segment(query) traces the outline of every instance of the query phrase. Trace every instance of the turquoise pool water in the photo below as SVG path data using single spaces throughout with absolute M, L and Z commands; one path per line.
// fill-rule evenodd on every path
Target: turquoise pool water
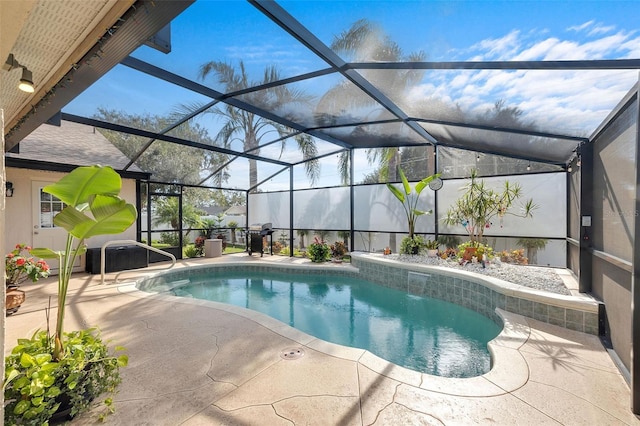
M 342 345 L 365 349 L 382 358 L 413 370 L 445 377 L 471 377 L 481 375 L 489 371 L 491 362 L 486 344 L 500 333 L 501 327 L 490 319 L 471 310 L 440 300 L 415 296 L 357 279 L 341 276 L 215 271 L 170 284 L 175 295 L 221 302 L 259 311 L 318 338 Z M 161 284 L 156 291 L 167 290 Z

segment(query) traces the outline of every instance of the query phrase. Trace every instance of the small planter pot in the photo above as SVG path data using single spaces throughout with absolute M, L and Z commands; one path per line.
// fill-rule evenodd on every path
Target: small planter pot
M 333 259 L 332 257 L 332 262 L 335 263 L 343 263 L 343 258 L 341 257 L 334 257 Z
M 476 255 L 477 247 L 466 247 L 463 256 L 463 260 L 467 261 L 471 261 L 473 256 L 474 258 Z
M 438 250 L 436 249 L 428 249 L 427 252 L 427 256 L 430 257 L 437 257 L 438 255 Z
M 16 312 L 17 312 L 22 303 L 24 303 L 26 296 L 25 292 L 21 290 L 14 286 L 8 286 L 6 290 L 6 301 L 5 299 L 6 312 L 5 310 L 7 316 L 11 315 Z

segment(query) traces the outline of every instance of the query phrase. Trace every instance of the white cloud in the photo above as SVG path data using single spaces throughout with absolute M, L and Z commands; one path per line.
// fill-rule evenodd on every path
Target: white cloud
M 571 31 L 580 32 L 595 24 L 595 20 L 591 20 L 579 25 L 573 26 L 567 28 L 567 31 Z
M 522 109 L 524 121 L 533 121 L 546 131 L 566 134 L 587 135 L 592 132 L 623 97 L 638 79 L 637 70 L 526 70 L 508 71 L 486 70 L 476 71 L 464 70 L 429 74 L 425 84 L 414 88 L 409 95 L 409 102 L 425 102 L 425 98 L 440 98 L 453 105 L 460 105 L 466 112 L 481 113 L 493 107 L 494 102 L 504 99 L 508 106 L 515 106 Z M 461 52 L 466 52 L 466 60 L 581 60 L 635 58 L 640 57 L 640 38 L 634 32 L 620 31 L 611 34 L 615 27 L 590 21 L 566 29 L 577 33 L 569 39 L 562 39 L 545 31 L 532 31 L 525 34 L 513 30 L 503 37 L 484 40 Z

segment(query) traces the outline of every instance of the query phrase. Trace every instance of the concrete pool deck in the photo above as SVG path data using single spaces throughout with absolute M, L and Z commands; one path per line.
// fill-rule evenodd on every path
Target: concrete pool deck
M 417 424 L 440 425 L 493 424 L 532 424 L 599 425 L 640 424 L 629 408 L 630 396 L 629 387 L 597 337 L 507 313 L 509 328 L 492 344 L 495 366 L 489 374 L 471 379 L 449 379 L 424 375 L 395 366 L 359 349 L 346 348 L 320 341 L 261 314 L 221 304 L 139 292 L 128 283 L 112 284 L 113 274 L 108 274 L 107 284 L 101 285 L 99 275 L 74 274 L 70 288 L 65 329 L 70 330 L 98 325 L 105 339 L 126 347 L 130 362 L 121 372 L 123 381 L 116 396 L 116 413 L 108 418 L 108 424 L 127 425 L 299 425 L 384 425 Z M 51 294 L 55 303 L 55 277 L 22 287 L 27 293 L 27 300 L 17 313 L 6 319 L 6 350 L 10 351 L 18 338 L 31 335 L 36 329 L 46 327 L 44 309 Z M 275 256 L 253 257 L 242 254 L 213 259 L 188 259 L 180 262 L 177 267 L 234 261 L 307 264 L 306 260 Z M 282 359 L 282 352 L 302 350 L 304 355 L 296 359 Z M 74 420 L 72 424 L 94 424 L 94 419 L 87 415 Z M 123 273 L 121 281 L 141 275 L 143 271 Z

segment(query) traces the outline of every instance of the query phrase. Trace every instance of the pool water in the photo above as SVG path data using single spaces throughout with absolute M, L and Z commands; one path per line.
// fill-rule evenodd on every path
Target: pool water
M 364 349 L 386 360 L 416 371 L 447 377 L 471 377 L 481 375 L 489 371 L 492 364 L 486 344 L 500 333 L 501 327 L 488 318 L 464 307 L 436 299 L 415 296 L 358 279 L 341 276 L 216 271 L 214 275 L 210 272 L 181 281 L 167 284 L 175 295 L 221 302 L 259 311 L 320 339 L 342 345 Z M 165 286 L 161 285 L 155 291 L 162 291 Z

